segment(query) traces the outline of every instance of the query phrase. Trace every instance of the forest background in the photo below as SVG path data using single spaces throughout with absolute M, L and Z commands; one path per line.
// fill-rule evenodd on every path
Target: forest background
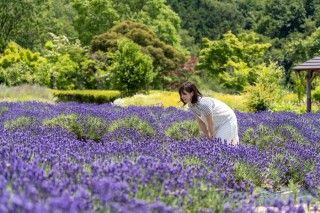
M 125 98 L 140 93 L 153 94 L 149 91 L 175 91 L 181 83 L 188 80 L 197 84 L 205 93 L 217 96 L 231 104 L 233 108 L 244 111 L 271 110 L 289 110 L 301 112 L 305 110 L 305 74 L 297 74 L 292 71 L 293 66 L 318 55 L 320 50 L 320 2 L 316 0 L 227 0 L 223 1 L 213 0 L 129 0 L 31 0 L 27 1 L 15 0 L 0 0 L 0 83 L 3 89 L 25 84 L 38 85 L 49 88 L 57 94 L 62 91 L 87 90 L 119 91 L 113 96 Z M 316 77 L 313 83 L 313 99 L 320 102 L 320 81 Z M 320 109 L 316 102 L 314 110 Z

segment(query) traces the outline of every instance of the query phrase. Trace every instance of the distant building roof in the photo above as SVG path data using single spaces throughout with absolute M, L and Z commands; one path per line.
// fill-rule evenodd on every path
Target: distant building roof
M 293 68 L 294 70 L 299 71 L 309 71 L 307 70 L 315 71 L 319 71 L 320 73 L 320 57 L 318 56 L 316 57 L 315 57 L 303 63 L 299 64 Z

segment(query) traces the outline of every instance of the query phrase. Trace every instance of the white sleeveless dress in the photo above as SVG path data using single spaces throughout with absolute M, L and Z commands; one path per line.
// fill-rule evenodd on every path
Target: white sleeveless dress
M 237 119 L 235 114 L 233 110 L 227 105 L 221 101 L 214 98 L 208 97 L 199 97 L 198 103 L 192 104 L 188 104 L 191 111 L 207 125 L 205 117 L 207 115 L 211 115 L 213 118 L 215 138 L 220 138 L 224 142 L 235 145 L 239 144 L 238 129 Z

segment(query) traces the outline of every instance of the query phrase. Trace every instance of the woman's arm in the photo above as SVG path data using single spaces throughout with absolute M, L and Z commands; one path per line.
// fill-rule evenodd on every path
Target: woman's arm
M 204 116 L 207 124 L 207 126 L 206 126 L 208 134 L 207 134 L 209 138 L 211 138 L 215 137 L 214 127 L 214 123 L 213 118 L 211 114 L 207 114 Z
M 198 117 L 197 116 L 197 121 L 199 125 L 202 132 L 207 136 L 208 136 L 208 132 L 206 124 Z

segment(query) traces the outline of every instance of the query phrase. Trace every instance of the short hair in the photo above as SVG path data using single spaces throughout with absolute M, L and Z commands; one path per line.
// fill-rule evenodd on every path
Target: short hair
M 184 103 L 185 106 L 186 104 L 181 97 L 181 94 L 185 91 L 189 93 L 193 92 L 194 94 L 192 98 L 191 103 L 194 104 L 198 102 L 200 96 L 201 98 L 202 96 L 202 95 L 194 84 L 190 82 L 186 82 L 182 84 L 179 89 L 180 101 Z

